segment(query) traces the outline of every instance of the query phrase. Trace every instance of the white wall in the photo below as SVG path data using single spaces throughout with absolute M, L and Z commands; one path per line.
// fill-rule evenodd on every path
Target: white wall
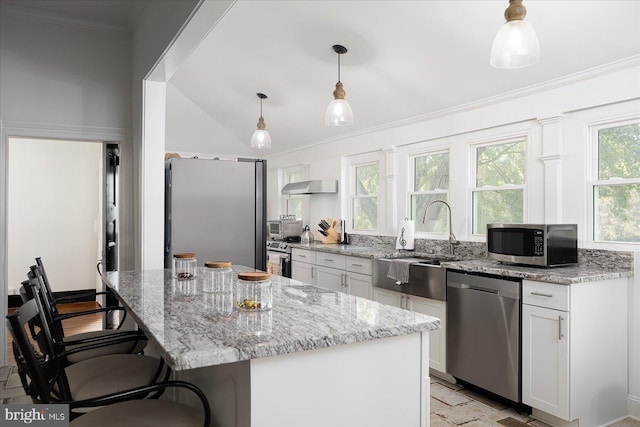
M 56 124 L 126 128 L 130 127 L 131 120 L 130 76 L 131 64 L 130 35 L 123 33 L 48 21 L 41 18 L 24 15 L 3 7 L 1 17 L 0 60 L 0 118 L 4 120 Z
M 6 312 L 7 274 L 6 185 L 8 138 L 12 136 L 109 141 L 121 143 L 121 157 L 120 266 L 124 268 L 133 264 L 133 245 L 132 152 L 128 136 L 131 123 L 131 39 L 130 34 L 94 26 L 49 19 L 41 15 L 0 3 L 0 135 L 0 298 L 0 311 Z M 6 347 L 5 328 L 0 329 L 0 362 L 4 361 Z
M 166 87 L 166 116 L 165 151 L 172 152 L 207 153 L 212 155 L 253 157 L 253 153 L 249 145 L 252 130 L 249 130 L 246 141 L 241 141 L 228 131 L 224 127 L 188 98 L 172 84 L 168 83 Z
M 35 257 L 42 257 L 53 291 L 95 289 L 98 284 L 95 266 L 102 254 L 102 205 L 103 145 L 99 143 L 20 139 L 13 139 L 9 142 L 8 199 L 7 219 L 8 225 L 8 273 L 9 293 L 16 294 L 30 266 L 35 264 Z
M 145 200 L 144 183 L 156 181 L 156 188 L 152 189 L 149 197 L 159 192 L 159 188 L 164 186 L 163 174 L 160 166 L 150 165 L 151 171 L 145 171 L 147 162 L 156 163 L 164 162 L 162 157 L 145 158 L 145 149 L 143 143 L 143 94 L 144 80 L 153 70 L 199 2 L 198 0 L 165 0 L 147 2 L 143 12 L 137 23 L 133 34 L 132 47 L 133 51 L 131 91 L 132 95 L 133 121 L 133 161 L 135 177 L 132 187 L 134 195 L 132 204 L 135 221 L 135 229 L 131 229 L 131 235 L 134 239 L 131 252 L 135 259 L 131 267 L 140 268 L 143 263 L 143 205 L 147 204 L 147 210 L 153 215 L 163 217 L 163 197 L 159 200 Z M 164 152 L 164 140 L 161 147 L 157 147 L 148 152 L 154 154 L 159 151 Z M 150 139 L 146 144 L 155 144 Z M 158 229 L 154 233 L 164 233 Z

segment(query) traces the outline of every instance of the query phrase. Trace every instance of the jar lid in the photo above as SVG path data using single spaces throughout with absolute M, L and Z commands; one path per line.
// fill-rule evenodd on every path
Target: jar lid
M 205 261 L 205 266 L 209 268 L 227 268 L 232 266 L 232 263 L 229 261 L 207 261 L 206 263 Z
M 251 281 L 257 281 L 266 280 L 270 278 L 270 273 L 266 272 L 245 272 L 241 273 L 238 273 L 238 278 L 242 280 Z
M 172 256 L 175 258 L 195 258 L 195 253 L 177 253 Z

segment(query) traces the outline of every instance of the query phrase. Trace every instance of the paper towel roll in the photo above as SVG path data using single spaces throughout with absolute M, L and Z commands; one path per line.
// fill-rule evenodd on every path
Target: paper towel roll
M 400 221 L 398 228 L 398 235 L 396 245 L 396 249 L 413 250 L 414 248 L 415 225 L 414 221 L 405 218 L 404 220 Z

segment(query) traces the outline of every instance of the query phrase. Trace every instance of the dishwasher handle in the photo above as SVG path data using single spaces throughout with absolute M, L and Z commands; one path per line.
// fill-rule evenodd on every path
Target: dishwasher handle
M 461 281 L 457 278 L 448 277 L 447 284 L 447 288 L 452 289 L 457 289 L 461 291 L 474 291 L 506 298 L 518 300 L 520 299 L 520 282 L 516 281 L 470 275 L 466 275 Z

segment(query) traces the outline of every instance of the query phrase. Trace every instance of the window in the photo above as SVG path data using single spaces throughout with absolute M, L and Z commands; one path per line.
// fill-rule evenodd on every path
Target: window
M 359 231 L 376 231 L 378 228 L 378 205 L 380 173 L 379 162 L 366 164 L 356 165 L 352 166 L 352 177 L 353 175 L 351 194 L 352 229 Z
M 303 215 L 303 205 L 304 199 L 302 195 L 289 195 L 285 197 L 285 214 L 290 215 L 295 215 L 297 220 L 301 220 Z M 297 182 L 301 181 L 304 179 L 302 170 L 297 170 L 298 171 L 285 172 L 285 184 Z
M 593 185 L 593 239 L 597 241 L 616 242 L 640 242 L 640 122 L 636 121 L 630 123 L 611 125 L 597 129 L 594 133 L 595 160 L 594 169 L 595 181 Z
M 478 235 L 486 235 L 486 224 L 496 222 L 501 223 L 522 223 L 524 218 L 524 198 L 526 162 L 526 141 L 521 139 L 505 142 L 476 146 L 474 151 L 475 179 L 475 186 L 472 190 L 472 204 L 473 214 L 472 233 Z
M 415 222 L 415 231 L 420 232 L 429 232 L 446 233 L 448 225 L 448 218 L 446 208 L 443 204 L 435 204 L 430 210 L 423 225 L 422 221 L 427 205 L 432 201 L 438 199 L 448 201 L 449 179 L 449 151 L 417 155 L 410 158 L 412 175 L 410 191 L 411 211 L 411 217 Z

